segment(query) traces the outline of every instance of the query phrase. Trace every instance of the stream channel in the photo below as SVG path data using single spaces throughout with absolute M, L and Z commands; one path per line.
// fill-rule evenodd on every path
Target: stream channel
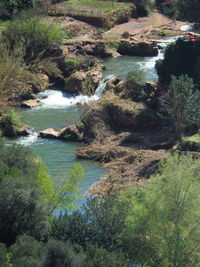
M 90 97 L 86 96 L 73 96 L 54 89 L 50 89 L 38 95 L 38 99 L 42 99 L 42 105 L 36 108 L 30 109 L 18 109 L 23 118 L 23 122 L 30 126 L 35 130 L 27 137 L 21 137 L 7 141 L 10 143 L 18 143 L 30 147 L 34 156 L 41 158 L 49 168 L 49 172 L 52 178 L 53 179 L 61 177 L 67 177 L 67 175 L 74 164 L 81 163 L 85 170 L 85 177 L 82 184 L 81 191 L 83 193 L 95 182 L 105 175 L 106 171 L 97 163 L 93 161 L 77 159 L 76 154 L 76 149 L 82 145 L 81 143 L 69 142 L 64 142 L 60 140 L 50 139 L 43 139 L 38 136 L 37 132 L 48 128 L 62 128 L 75 123 L 78 121 L 83 111 L 75 105 L 78 103 L 84 103 L 99 99 L 105 87 L 106 83 L 105 78 L 112 74 L 124 79 L 128 72 L 138 67 L 144 70 L 146 74 L 146 79 L 156 81 L 157 79 L 157 75 L 154 67 L 156 60 L 164 57 L 163 50 L 168 43 L 160 43 L 161 49 L 157 57 L 138 57 L 122 56 L 114 58 L 110 58 L 103 61 L 103 63 L 107 68 L 103 74 L 103 78 L 98 87 L 94 95 Z M 77 202 L 79 207 L 84 201 L 84 197 Z M 177 38 L 168 38 L 168 42 L 172 42 Z

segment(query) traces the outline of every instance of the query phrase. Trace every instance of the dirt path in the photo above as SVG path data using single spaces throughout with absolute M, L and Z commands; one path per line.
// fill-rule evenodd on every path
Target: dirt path
M 103 34 L 104 38 L 106 39 L 110 39 L 114 38 L 114 39 L 120 36 L 125 32 L 129 32 L 130 35 L 132 35 L 138 39 L 144 39 L 146 34 L 147 34 L 153 30 L 161 30 L 166 27 L 170 30 L 176 31 L 180 30 L 181 26 L 186 24 L 185 22 L 177 21 L 176 22 L 160 13 L 158 12 L 160 11 L 155 10 L 151 16 L 147 17 L 143 17 L 136 19 L 132 19 L 128 22 L 123 24 L 117 25 L 108 31 Z

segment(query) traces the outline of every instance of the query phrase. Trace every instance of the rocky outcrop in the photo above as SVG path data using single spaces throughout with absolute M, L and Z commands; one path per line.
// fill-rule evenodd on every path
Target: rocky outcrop
M 82 141 L 82 135 L 76 125 L 71 125 L 65 128 L 60 131 L 59 138 L 66 141 Z
M 27 136 L 31 133 L 30 132 L 31 127 L 27 125 L 24 125 L 17 131 L 19 136 Z
M 30 133 L 30 126 L 26 125 L 22 125 L 22 126 L 18 128 L 17 126 L 17 129 L 14 125 L 6 124 L 8 125 L 4 125 L 0 123 L 0 131 L 3 136 L 8 137 L 26 136 L 28 136 Z
M 115 102 L 111 102 L 107 104 L 104 106 L 104 110 L 108 113 L 114 126 L 123 129 L 143 129 L 152 128 L 158 125 L 159 121 L 159 118 L 155 111 L 150 109 L 146 109 L 142 104 L 137 104 L 131 101 L 127 100 L 128 101 L 122 100 L 121 101 Z
M 37 99 L 32 99 L 24 101 L 21 103 L 21 107 L 26 108 L 33 108 L 41 105 L 41 101 L 40 101 Z
M 68 93 L 81 94 L 92 95 L 95 91 L 101 79 L 102 75 L 101 71 L 99 67 L 95 68 L 94 68 L 86 72 L 82 71 L 78 71 L 74 73 L 68 78 L 66 79 L 65 84 L 64 91 Z
M 122 82 L 120 78 L 116 77 L 111 77 L 113 78 L 110 78 L 107 82 L 105 89 L 105 91 L 110 91 L 114 92 L 116 90 L 116 86 L 118 86 L 118 84 Z
M 85 113 L 82 117 L 83 129 L 83 138 L 86 143 L 96 142 L 99 143 L 103 143 L 110 134 L 112 132 L 116 130 L 126 131 L 126 130 L 130 131 L 137 130 L 148 130 L 158 126 L 160 121 L 159 117 L 155 111 L 151 109 L 145 107 L 145 105 L 140 103 L 136 103 L 130 100 L 126 99 L 121 99 L 117 96 L 109 92 L 104 95 L 101 101 L 94 106 L 90 107 Z
M 39 136 L 43 138 L 55 139 L 59 139 L 67 141 L 82 141 L 82 135 L 79 130 L 77 126 L 75 125 L 70 125 L 70 126 L 60 129 L 55 129 L 51 128 L 47 129 L 44 130 L 39 133 Z
M 96 56 L 99 57 L 103 58 L 112 56 L 113 54 L 112 50 L 108 47 L 104 41 L 83 41 L 82 43 L 84 52 L 88 55 Z
M 152 42 L 137 42 L 129 40 L 126 40 L 122 39 L 119 44 L 119 46 L 117 52 L 121 54 L 122 55 L 141 56 L 143 57 L 156 56 L 158 55 L 158 47 L 156 43 Z
M 55 139 L 59 138 L 60 134 L 60 132 L 55 130 L 51 128 L 44 130 L 39 133 L 39 136 L 44 138 Z
M 67 47 L 67 53 L 75 56 L 87 56 L 85 55 L 93 56 L 97 57 L 104 58 L 108 57 L 113 56 L 113 51 L 108 47 L 106 42 L 102 40 L 96 40 L 88 39 L 90 40 L 73 41 L 65 42 L 65 46 L 64 51 Z

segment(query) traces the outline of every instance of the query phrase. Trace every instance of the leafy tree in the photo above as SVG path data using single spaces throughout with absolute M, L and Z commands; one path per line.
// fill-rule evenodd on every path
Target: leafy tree
M 200 13 L 199 15 L 200 7 L 200 2 L 197 0 L 176 0 L 176 5 L 178 18 L 180 19 L 184 19 L 195 22 L 200 22 Z
M 86 261 L 84 266 L 87 267 L 114 267 L 112 266 L 119 267 L 128 267 L 130 266 L 130 262 L 126 259 L 122 253 L 113 252 L 109 252 L 106 250 L 102 248 L 99 248 L 95 246 L 89 246 L 91 247 L 87 247 L 86 254 L 87 256 Z
M 29 148 L 18 145 L 6 146 L 4 142 L 0 138 L 0 167 L 1 165 L 0 172 L 0 183 L 3 178 L 10 178 L 14 179 L 14 178 L 19 176 L 24 177 L 26 177 L 30 178 L 28 180 L 34 179 L 37 176 L 38 168 L 37 164 L 33 161 L 33 157 L 31 152 Z
M 59 217 L 55 218 L 52 224 L 52 235 L 54 238 L 66 241 L 69 240 L 74 243 L 77 243 L 84 247 L 88 245 L 96 244 L 100 247 L 105 248 L 109 250 L 114 250 L 120 247 L 119 241 L 118 237 L 122 230 L 125 222 L 124 219 L 127 211 L 127 207 L 118 201 L 116 197 L 112 196 L 108 196 L 103 198 L 89 198 L 84 206 L 83 204 L 82 210 L 76 211 L 71 214 L 60 215 Z
M 0 5 L 1 8 L 5 8 L 10 14 L 11 15 L 13 15 L 20 11 L 24 9 L 34 8 L 36 6 L 37 0 L 1 0 Z
M 189 157 L 174 154 L 161 164 L 161 172 L 150 179 L 149 185 L 145 188 L 141 188 L 136 190 L 130 189 L 121 195 L 121 200 L 130 203 L 130 209 L 126 221 L 126 227 L 123 233 L 122 238 L 124 246 L 124 250 L 128 253 L 130 257 L 144 264 L 144 266 L 164 266 L 173 267 L 182 266 L 189 267 L 194 266 L 199 266 L 200 258 L 199 250 L 200 250 L 200 196 L 200 171 L 199 173 L 200 159 L 194 160 Z
M 18 235 L 25 233 L 32 235 L 38 239 L 42 239 L 46 236 L 48 228 L 47 212 L 44 204 L 41 199 L 40 193 L 34 182 L 28 180 L 28 177 L 18 177 L 14 179 L 10 178 L 3 179 L 0 184 L 0 241 L 8 245 L 14 243 Z
M 84 263 L 85 257 L 83 254 L 77 253 L 75 251 L 70 243 L 66 243 L 52 239 L 50 240 L 49 240 L 46 246 L 46 251 L 45 253 L 43 266 L 46 267 L 82 267 Z
M 34 161 L 30 150 L 19 145 L 7 146 L 1 141 L 0 144 L 0 213 L 0 241 L 8 245 L 14 243 L 18 235 L 22 234 L 26 232 L 38 238 L 42 238 L 46 235 L 48 228 L 47 214 L 45 205 L 42 201 L 40 191 L 35 181 L 35 179 L 38 173 L 38 166 Z
M 183 133 L 184 129 L 184 125 L 195 123 L 200 121 L 200 109 L 199 105 L 200 101 L 200 95 L 199 91 L 195 91 L 193 81 L 192 79 L 185 75 L 182 75 L 178 78 L 172 75 L 172 80 L 170 85 L 169 90 L 170 103 L 169 112 L 174 122 L 176 130 L 179 140 L 182 140 Z
M 187 75 L 194 79 L 195 84 L 200 85 L 200 66 L 199 62 L 200 44 L 200 40 L 195 40 L 195 42 L 191 41 L 186 41 L 180 37 L 176 42 L 169 44 L 165 50 L 164 59 L 159 59 L 156 63 L 156 68 L 159 78 L 160 82 L 165 85 L 169 85 L 171 81 L 171 76 L 173 75 L 177 77 L 183 75 Z
M 22 235 L 17 238 L 17 240 L 14 245 L 11 246 L 10 251 L 10 263 L 11 261 L 13 267 L 28 267 L 26 266 L 33 267 L 42 267 L 42 256 L 44 248 L 44 246 L 42 242 L 36 241 L 33 237 L 26 235 Z
M 7 265 L 8 267 L 7 256 L 7 251 L 6 246 L 2 243 L 0 243 L 0 266 L 6 267 Z
M 60 178 L 54 182 L 52 180 L 48 173 L 47 167 L 39 160 L 37 160 L 37 164 L 39 168 L 38 173 L 37 179 L 36 180 L 42 194 L 43 200 L 47 205 L 49 207 L 48 209 L 49 215 L 53 214 L 54 211 L 58 209 L 74 208 L 75 204 L 74 205 L 74 201 L 78 199 L 80 196 L 79 190 L 81 181 L 84 176 L 84 171 L 83 167 L 79 164 L 74 165 L 71 170 L 67 178 Z

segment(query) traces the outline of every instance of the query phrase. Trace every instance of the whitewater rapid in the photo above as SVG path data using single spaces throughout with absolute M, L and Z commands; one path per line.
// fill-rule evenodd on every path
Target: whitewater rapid
M 80 103 L 81 104 L 90 103 L 88 102 L 96 101 L 100 99 L 105 89 L 107 83 L 109 79 L 110 79 L 115 76 L 113 75 L 109 75 L 109 76 L 101 80 L 93 96 L 81 95 L 73 96 L 73 95 L 65 93 L 61 91 L 50 89 L 38 94 L 37 97 L 41 102 L 41 106 L 35 108 L 38 109 L 45 109 L 52 108 L 50 109 L 64 108 L 76 105 Z

